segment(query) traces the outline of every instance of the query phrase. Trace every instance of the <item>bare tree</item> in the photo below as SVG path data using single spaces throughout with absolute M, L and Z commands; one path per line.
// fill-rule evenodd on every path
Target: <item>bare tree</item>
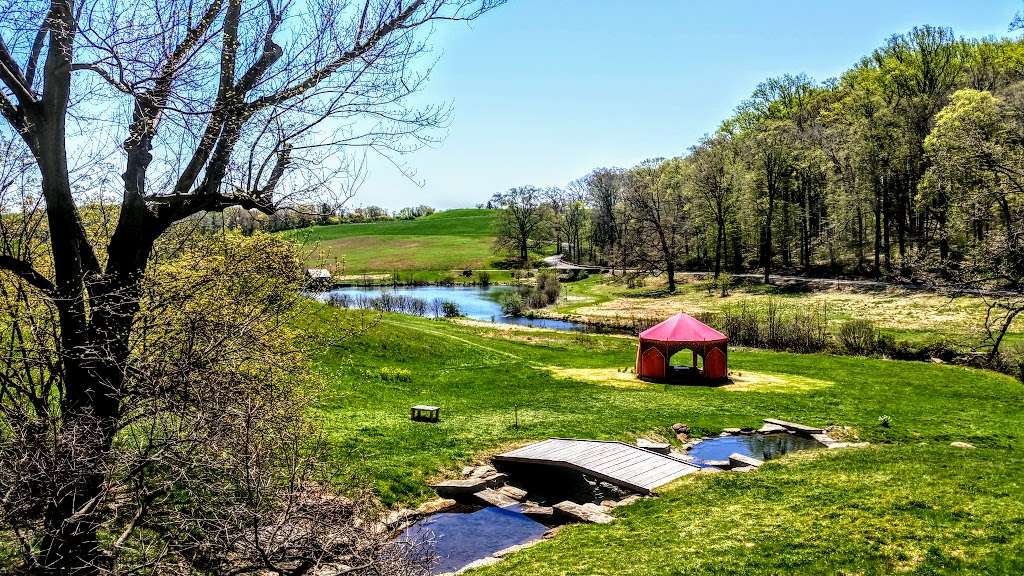
M 445 123 L 445 109 L 410 109 L 404 102 L 425 80 L 428 71 L 414 64 L 425 51 L 424 36 L 436 22 L 475 19 L 501 0 L 383 0 L 354 3 L 341 0 L 295 3 L 284 0 L 146 0 L 128 3 L 117 0 L 29 0 L 5 6 L 0 15 L 0 115 L 29 151 L 40 183 L 39 209 L 45 213 L 45 223 L 31 210 L 20 220 L 18 234 L 41 234 L 43 248 L 27 254 L 18 240 L 6 242 L 0 267 L 32 296 L 32 310 L 16 309 L 17 314 L 52 313 L 52 328 L 29 337 L 21 354 L 35 360 L 20 373 L 33 373 L 31 389 L 8 386 L 4 428 L 45 440 L 46 451 L 31 460 L 59 471 L 59 484 L 31 486 L 43 507 L 4 513 L 4 519 L 39 519 L 23 537 L 24 569 L 30 572 L 92 574 L 109 568 L 119 546 L 145 532 L 148 502 L 142 502 L 119 537 L 107 542 L 105 521 L 127 513 L 112 505 L 110 474 L 123 434 L 137 426 L 130 398 L 159 395 L 137 348 L 147 269 L 158 240 L 173 224 L 198 213 L 236 205 L 269 213 L 285 202 L 324 191 L 324 178 L 338 170 L 333 159 L 348 146 L 365 146 L 384 152 L 402 152 L 432 137 L 429 130 Z M 115 210 L 96 215 L 84 211 L 75 186 L 81 175 L 113 157 L 123 164 L 122 185 L 92 192 L 120 196 Z M 297 574 L 311 569 L 307 562 L 291 565 L 256 546 L 262 570 Z M 177 551 L 176 562 L 201 564 L 208 547 Z M 194 527 L 184 524 L 160 542 L 177 542 Z M 98 234 L 86 225 L 94 216 L 101 221 Z M 219 556 L 236 556 L 233 541 Z M 177 415 L 173 402 L 158 407 Z M 134 569 L 147 569 L 148 553 Z
M 649 160 L 626 172 L 623 199 L 635 224 L 631 229 L 633 234 L 629 243 L 634 261 L 642 270 L 663 272 L 667 275 L 669 291 L 674 292 L 676 288 L 675 274 L 679 257 L 683 249 L 683 235 L 687 224 L 686 205 L 682 190 L 682 182 L 677 171 L 680 160 Z
M 544 220 L 543 191 L 533 186 L 521 186 L 493 196 L 492 202 L 501 208 L 497 241 L 498 245 L 512 250 L 517 255 L 521 265 L 526 266 L 529 261 L 529 246 L 540 239 L 541 234 L 544 230 Z

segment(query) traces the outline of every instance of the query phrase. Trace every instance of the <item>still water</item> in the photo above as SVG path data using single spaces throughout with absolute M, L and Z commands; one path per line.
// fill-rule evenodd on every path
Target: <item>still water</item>
M 455 571 L 476 560 L 484 558 L 511 546 L 535 540 L 543 535 L 547 527 L 531 519 L 512 508 L 487 507 L 471 513 L 440 513 L 432 515 L 406 529 L 398 539 L 409 541 L 425 542 L 437 561 L 432 573 L 436 574 Z
M 767 434 L 735 435 L 713 438 L 702 441 L 691 448 L 687 453 L 696 459 L 692 462 L 699 466 L 705 466 L 704 462 L 716 460 L 727 460 L 730 454 L 737 453 L 763 460 L 767 460 L 778 457 L 790 452 L 821 446 L 817 441 L 811 438 L 785 433 Z
M 419 287 L 371 288 L 365 287 L 344 287 L 317 294 L 318 299 L 325 301 L 333 294 L 348 295 L 355 304 L 362 298 L 377 298 L 386 293 L 396 296 L 402 296 L 421 299 L 428 303 L 437 300 L 456 302 L 465 317 L 476 320 L 508 324 L 512 324 L 559 330 L 582 331 L 587 328 L 585 324 L 575 322 L 552 319 L 509 316 L 502 314 L 500 299 L 502 294 L 514 292 L 517 288 L 506 286 L 492 286 L 487 288 L 475 286 L 423 286 Z

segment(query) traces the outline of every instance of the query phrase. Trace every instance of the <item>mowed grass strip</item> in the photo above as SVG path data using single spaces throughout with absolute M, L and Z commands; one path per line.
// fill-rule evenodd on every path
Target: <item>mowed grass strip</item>
M 759 472 L 682 479 L 658 498 L 616 512 L 622 519 L 615 525 L 570 527 L 553 540 L 513 556 L 482 574 L 741 574 L 1020 573 L 1024 535 L 1023 385 L 1002 374 L 947 365 L 731 349 L 729 366 L 743 375 L 745 385 L 714 388 L 633 383 L 618 375 L 633 362 L 634 340 L 620 337 L 494 328 L 404 317 L 318 308 L 307 319 L 309 329 L 334 334 L 339 343 L 316 360 L 326 386 L 317 408 L 339 457 L 354 475 L 370 481 L 386 503 L 412 503 L 433 495 L 426 483 L 433 477 L 455 474 L 463 464 L 502 448 L 552 436 L 631 440 L 640 435 L 668 433 L 672 422 L 687 422 L 697 434 L 709 435 L 731 426 L 755 426 L 768 415 L 809 424 L 850 426 L 871 448 L 794 454 L 772 462 Z M 414 423 L 408 419 L 408 407 L 421 402 L 442 406 L 440 424 Z M 382 366 L 408 369 L 407 381 L 388 379 Z M 950 448 L 951 441 L 970 441 L 977 449 Z M 355 325 L 362 328 L 358 338 L 342 339 Z M 891 417 L 891 428 L 878 424 L 882 414 Z
M 307 261 L 312 265 L 332 265 L 342 274 L 403 271 L 474 269 L 489 267 L 492 260 L 497 211 L 477 209 L 458 209 L 436 213 L 413 221 L 395 221 L 321 226 L 286 232 L 287 236 L 301 242 L 307 249 Z

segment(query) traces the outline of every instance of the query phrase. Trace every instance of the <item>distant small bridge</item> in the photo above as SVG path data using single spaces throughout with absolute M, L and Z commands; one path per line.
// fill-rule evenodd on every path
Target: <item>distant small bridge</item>
M 675 458 L 635 447 L 621 442 L 575 439 L 552 438 L 492 457 L 495 464 L 506 463 L 547 466 L 569 469 L 642 494 L 651 494 L 658 488 L 688 474 L 696 472 L 701 468 Z

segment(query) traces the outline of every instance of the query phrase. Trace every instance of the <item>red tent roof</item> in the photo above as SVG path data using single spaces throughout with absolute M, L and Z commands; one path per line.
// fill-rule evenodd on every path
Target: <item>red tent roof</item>
M 692 317 L 684 313 L 679 313 L 648 329 L 641 332 L 639 336 L 641 340 L 661 342 L 721 342 L 727 340 L 727 336 Z

